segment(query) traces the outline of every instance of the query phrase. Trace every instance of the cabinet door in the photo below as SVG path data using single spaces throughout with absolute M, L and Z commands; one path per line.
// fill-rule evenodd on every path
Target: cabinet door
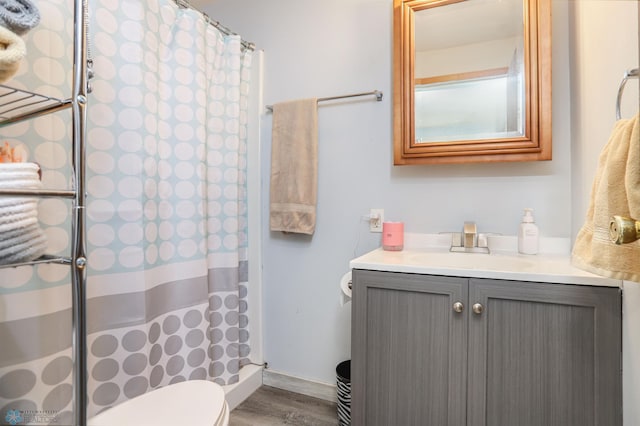
M 621 426 L 621 294 L 619 289 L 613 288 L 471 279 L 469 291 L 469 305 L 480 303 L 484 308 L 481 314 L 469 312 L 469 377 L 468 426 Z
M 466 305 L 463 312 L 454 312 L 454 302 L 466 302 L 468 286 L 467 279 L 369 271 L 353 270 L 352 328 L 352 399 L 351 412 L 353 425 L 403 425 L 463 426 L 465 422 L 466 378 L 466 332 L 467 328 Z

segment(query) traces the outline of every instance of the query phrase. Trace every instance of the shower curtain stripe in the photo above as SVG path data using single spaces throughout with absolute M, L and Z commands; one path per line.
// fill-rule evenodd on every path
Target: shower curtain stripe
M 249 362 L 247 224 L 247 114 L 252 52 L 242 48 L 240 37 L 221 34 L 196 10 L 180 8 L 171 0 L 91 0 L 90 7 L 92 48 L 95 74 L 88 116 L 87 179 L 87 232 L 88 258 L 87 311 L 89 384 L 89 416 L 158 387 L 190 379 L 206 379 L 227 385 L 238 381 L 240 367 Z M 0 360 L 0 425 L 8 411 L 48 412 L 59 425 L 71 421 L 70 354 L 71 334 L 69 277 L 56 265 L 43 265 L 29 277 L 27 270 L 0 272 L 1 300 L 30 305 L 24 312 L 11 308 L 0 319 L 0 338 L 3 345 Z M 54 117 L 50 122 L 53 143 L 47 146 L 56 162 L 42 155 L 45 175 L 64 183 L 66 152 L 59 153 L 67 123 Z M 52 237 L 69 221 L 48 218 L 63 210 L 57 201 L 48 201 L 39 207 Z M 67 4 L 42 2 L 43 24 L 53 33 L 58 24 L 54 17 L 67 14 Z M 61 242 L 54 238 L 56 251 L 68 250 L 68 238 Z M 41 50 L 30 37 L 26 37 L 28 49 Z

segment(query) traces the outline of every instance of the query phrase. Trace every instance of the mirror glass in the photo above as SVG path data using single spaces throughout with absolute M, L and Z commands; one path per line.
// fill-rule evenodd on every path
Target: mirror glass
M 544 160 L 551 158 L 550 17 L 550 0 L 394 0 L 394 164 L 419 164 L 423 163 Z
M 490 139 L 511 136 L 522 136 L 524 128 L 524 40 L 523 5 L 521 0 L 473 0 L 451 4 L 446 7 L 434 7 L 415 12 L 415 135 L 417 143 L 472 139 Z

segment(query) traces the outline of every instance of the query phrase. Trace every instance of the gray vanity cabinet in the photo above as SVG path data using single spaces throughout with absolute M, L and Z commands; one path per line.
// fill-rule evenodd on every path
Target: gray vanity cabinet
M 465 423 L 467 340 L 467 324 L 463 316 L 455 313 L 451 307 L 456 302 L 468 299 L 468 279 L 354 270 L 352 292 L 352 398 L 351 413 L 353 425 L 461 425 Z
M 352 351 L 352 425 L 357 426 L 393 425 L 464 426 L 621 426 L 621 291 L 617 288 L 451 277 L 359 270 L 353 270 Z

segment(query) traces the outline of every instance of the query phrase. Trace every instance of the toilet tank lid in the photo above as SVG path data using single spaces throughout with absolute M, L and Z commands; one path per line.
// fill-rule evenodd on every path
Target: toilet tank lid
M 166 426 L 173 426 L 180 424 L 194 426 L 210 426 L 216 424 L 226 408 L 225 396 L 224 391 L 220 385 L 206 380 L 191 380 L 161 387 L 122 403 L 105 411 L 88 420 L 88 426 L 111 426 L 115 425 L 124 426 Z

